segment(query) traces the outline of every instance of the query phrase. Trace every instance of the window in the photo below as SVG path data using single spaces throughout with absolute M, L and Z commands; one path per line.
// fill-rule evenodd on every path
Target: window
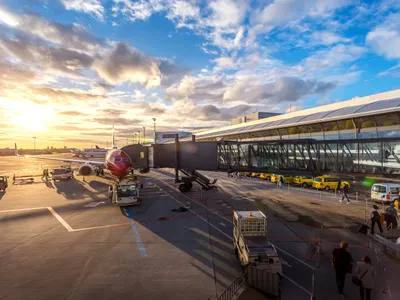
M 378 185 L 374 185 L 372 189 L 372 191 L 382 193 L 386 193 L 386 187 L 384 186 Z
M 400 123 L 400 118 L 398 114 L 394 113 L 390 114 L 388 114 L 380 115 L 375 117 L 377 126 L 388 126 L 399 125 Z
M 339 179 L 337 178 L 325 178 L 325 182 L 339 182 Z
M 327 131 L 338 130 L 338 127 L 336 122 L 324 122 L 326 123 L 322 123 L 323 131 Z
M 322 182 L 322 178 L 316 177 L 315 176 L 314 181 L 318 182 Z
M 392 187 L 390 188 L 391 194 L 399 194 L 400 188 L 400 187 Z

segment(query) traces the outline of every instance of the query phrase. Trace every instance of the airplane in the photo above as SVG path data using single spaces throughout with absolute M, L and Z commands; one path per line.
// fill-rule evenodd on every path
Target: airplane
M 112 136 L 112 148 L 108 150 L 105 156 L 105 161 L 93 161 L 73 159 L 54 158 L 31 156 L 28 155 L 22 156 L 18 154 L 17 145 L 15 142 L 15 154 L 20 157 L 31 158 L 46 160 L 52 160 L 72 163 L 76 163 L 81 164 L 78 170 L 80 176 L 85 176 L 104 174 L 104 169 L 107 169 L 112 175 L 116 177 L 121 181 L 129 172 L 133 171 L 133 167 L 130 160 L 129 156 L 123 151 L 115 147 L 114 129 L 113 127 Z
M 103 148 L 101 148 L 96 145 L 96 148 L 94 149 L 86 149 L 82 150 L 76 149 L 71 149 L 71 153 L 73 154 L 73 157 L 77 157 L 81 156 L 82 158 L 87 157 L 97 157 L 101 158 L 105 157 L 109 149 Z

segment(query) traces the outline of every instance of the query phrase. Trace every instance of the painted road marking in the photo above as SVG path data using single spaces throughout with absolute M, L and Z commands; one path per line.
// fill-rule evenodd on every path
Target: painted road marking
M 271 243 L 273 246 L 282 252 L 293 258 L 301 263 L 306 266 L 312 269 L 312 271 L 316 269 L 302 260 L 294 256 L 280 248 L 275 245 Z M 203 207 L 209 211 L 213 211 L 212 210 L 198 202 L 183 194 L 181 195 Z M 232 221 L 216 212 L 215 214 L 232 224 L 234 223 Z M 209 224 L 220 232 L 222 233 L 230 239 L 233 240 L 230 236 L 221 231 L 220 229 L 209 223 Z M 207 220 L 206 220 L 193 211 L 189 209 L 190 211 L 194 213 L 200 218 L 208 224 Z M 166 192 L 165 193 L 167 194 L 172 198 L 182 205 L 184 205 L 182 203 L 171 195 Z M 158 180 L 169 186 L 171 186 L 169 184 L 164 181 L 160 179 L 156 179 Z
M 180 194 L 185 197 L 191 201 L 201 206 L 207 210 L 211 212 L 213 212 L 212 210 L 207 207 L 199 202 L 195 200 L 194 200 L 187 196 L 183 194 Z M 223 216 L 217 212 L 214 212 L 217 215 L 232 224 L 234 223 L 228 219 L 229 218 Z M 161 179 L 155 178 L 160 181 L 166 185 L 170 187 L 172 186 L 168 184 L 168 183 Z M 171 187 L 175 189 L 175 191 L 179 191 L 179 190 L 173 187 Z M 172 197 L 171 195 L 166 192 L 165 193 Z M 159 186 L 160 190 L 162 189 Z
M 313 294 L 305 288 L 299 284 L 297 283 L 286 275 L 284 274 L 282 274 L 283 277 L 288 280 L 296 286 L 302 290 L 306 293 L 311 296 Z
M 47 208 L 60 223 L 70 232 L 74 231 L 72 227 L 57 213 L 56 213 L 52 207 L 47 207 Z
M 32 210 L 47 209 L 47 207 L 36 207 L 34 208 L 26 208 L 18 209 L 8 210 L 4 210 L 0 211 L 0 213 L 7 213 L 12 212 L 25 211 Z
M 225 233 L 215 226 L 207 221 L 207 220 L 203 218 L 197 213 L 192 210 L 193 209 L 187 208 L 190 211 L 202 220 L 214 228 L 225 236 L 231 240 L 233 240 L 233 238 Z M 167 194 L 173 199 L 184 207 L 185 205 L 180 201 L 167 192 L 165 191 L 163 191 Z M 207 210 L 212 211 L 208 207 Z M 163 181 L 159 179 L 159 180 L 163 182 Z M 191 200 L 190 198 L 186 196 L 188 198 Z M 206 208 L 206 207 L 202 205 L 202 206 Z M 195 200 L 194 202 L 196 202 Z M 217 212 L 216 214 L 218 214 Z
M 289 266 L 287 267 L 292 267 L 287 261 L 281 258 L 280 259 L 281 263 L 284 265 Z
M 88 207 L 92 208 L 97 206 L 101 204 L 103 204 L 106 202 L 102 201 L 100 202 L 91 202 L 85 205 L 84 207 Z
M 137 242 L 139 251 L 142 257 L 143 256 L 147 256 L 147 254 L 144 245 L 141 240 L 140 235 L 136 226 L 132 213 L 130 209 L 125 208 L 125 211 L 130 219 L 131 219 L 131 227 L 135 238 Z
M 298 258 L 287 252 L 275 245 L 272 245 L 280 251 L 284 253 L 294 259 L 306 266 L 310 268 L 315 271 L 315 268 L 308 264 L 302 260 Z

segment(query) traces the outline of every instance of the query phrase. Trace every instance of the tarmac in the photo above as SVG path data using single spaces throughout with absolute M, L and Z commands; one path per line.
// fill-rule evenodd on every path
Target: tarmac
M 261 209 L 268 215 L 268 234 L 271 241 L 278 249 L 284 268 L 281 299 L 310 299 L 311 294 L 324 299 L 339 299 L 335 286 L 334 273 L 330 264 L 330 253 L 343 238 L 350 243 L 350 251 L 356 261 L 364 254 L 370 254 L 378 271 L 377 286 L 373 291 L 373 299 L 400 299 L 400 290 L 397 283 L 399 263 L 388 258 L 375 248 L 368 249 L 368 238 L 347 228 L 326 228 L 322 234 L 324 254 L 320 257 L 318 268 L 315 260 L 306 261 L 308 240 L 312 240 L 318 228 L 304 222 L 292 221 L 274 206 L 270 194 L 278 196 L 284 191 L 277 191 L 274 185 L 255 179 L 234 180 L 221 173 L 207 172 L 208 177 L 218 178 L 217 188 L 206 192 L 196 185 L 191 192 L 183 194 L 178 191 L 170 170 L 154 170 L 141 179 L 145 187 L 141 191 L 142 204 L 133 207 L 119 208 L 108 202 L 107 191 L 110 177 L 77 177 L 73 180 L 53 183 L 42 181 L 39 176 L 32 184 L 11 185 L 0 197 L 0 254 L 0 299 L 165 299 L 217 299 L 236 278 L 243 275 L 239 261 L 235 256 L 232 241 L 232 210 L 246 210 Z M 1 172 L 24 174 L 35 172 L 39 174 L 42 168 L 60 165 L 53 162 L 29 162 L 16 158 L 8 158 Z M 342 215 L 338 201 L 325 196 L 320 199 L 322 207 L 335 209 L 335 213 Z M 272 299 L 248 288 L 239 299 Z M 358 291 L 351 283 L 348 275 L 346 290 L 349 299 L 358 299 Z M 293 215 L 299 214 L 297 209 L 304 200 L 299 197 L 297 205 L 289 213 Z M 294 190 L 285 196 L 288 200 L 296 197 L 298 191 Z M 320 197 L 311 195 L 307 201 L 316 202 Z M 173 211 L 181 207 L 186 207 L 185 212 Z M 315 280 L 314 290 L 312 284 L 313 276 Z

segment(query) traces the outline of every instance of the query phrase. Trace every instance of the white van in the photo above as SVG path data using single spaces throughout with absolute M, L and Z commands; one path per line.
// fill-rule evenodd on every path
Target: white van
M 400 183 L 381 183 L 379 184 L 375 184 L 372 186 L 371 193 L 371 198 L 374 200 L 378 200 L 388 202 L 392 202 L 396 200 L 399 200 L 400 184 Z

